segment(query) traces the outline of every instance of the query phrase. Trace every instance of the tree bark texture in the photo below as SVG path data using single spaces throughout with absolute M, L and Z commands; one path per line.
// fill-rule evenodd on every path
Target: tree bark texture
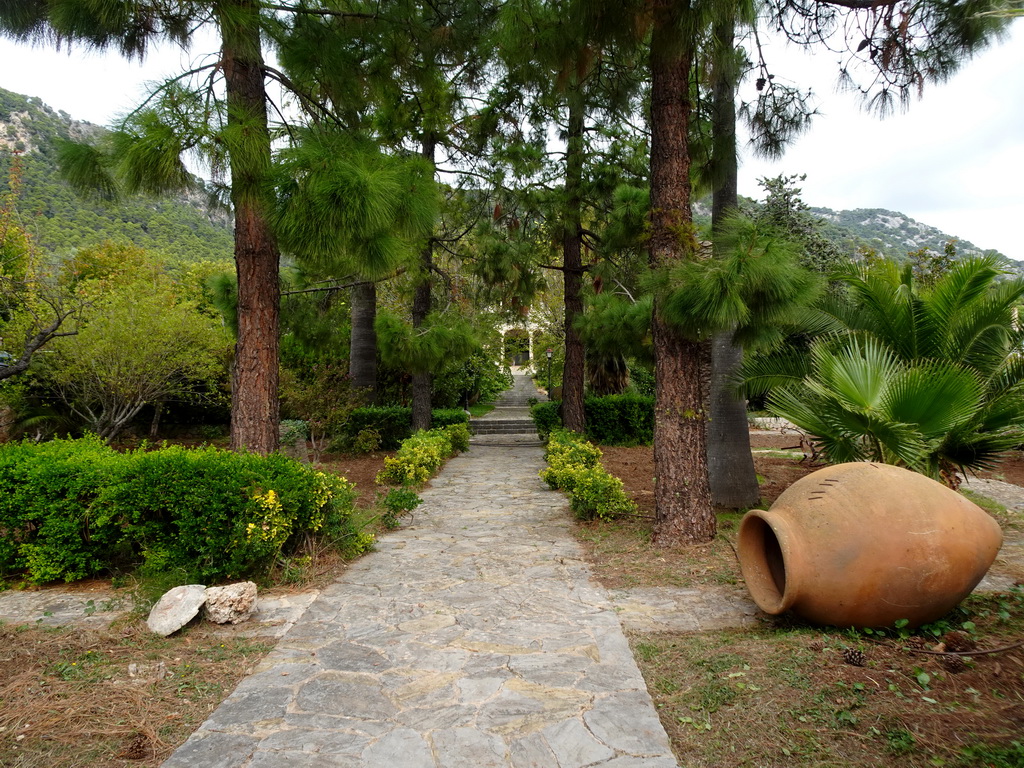
M 745 400 L 739 396 L 730 384 L 730 378 L 742 363 L 743 349 L 732 342 L 732 332 L 726 331 L 715 335 L 712 340 L 710 417 L 707 441 L 709 481 L 714 505 L 734 509 L 748 508 L 756 504 L 760 496 L 751 450 Z
M 706 436 L 706 407 L 709 385 L 710 342 L 689 341 L 665 323 L 656 300 L 652 325 L 656 381 L 654 446 L 656 519 L 653 540 L 658 547 L 712 540 L 717 530 L 707 473 Z M 687 27 L 689 6 L 676 0 L 656 0 L 654 4 L 651 50 L 651 198 L 650 263 L 653 268 L 662 268 L 695 255 L 690 202 L 688 126 L 690 113 L 689 82 L 696 37 Z
M 583 341 L 575 326 L 576 320 L 583 312 L 582 283 L 583 265 L 582 261 L 581 188 L 583 169 L 583 150 L 584 117 L 582 97 L 576 85 L 569 91 L 569 105 L 565 191 L 566 197 L 564 218 L 563 251 L 564 313 L 565 352 L 563 372 L 561 412 L 563 427 L 582 434 L 585 430 L 584 395 L 585 363 Z
M 377 345 L 375 328 L 376 304 L 376 286 L 372 281 L 356 284 L 352 289 L 351 300 L 350 364 L 349 371 L 352 385 L 366 393 L 366 401 L 370 404 L 375 403 L 376 393 Z
M 420 274 L 414 290 L 412 309 L 412 323 L 414 330 L 422 327 L 430 311 L 432 298 L 431 294 L 433 262 L 433 239 L 428 239 L 421 252 Z M 432 377 L 430 371 L 412 371 L 412 427 L 413 431 L 430 429 L 432 419 L 431 396 Z M 432 134 L 428 134 L 423 138 L 421 150 L 423 155 L 434 166 L 436 141 Z
M 228 109 L 230 167 L 235 231 L 235 258 L 238 282 L 238 333 L 234 359 L 231 434 L 231 449 L 267 454 L 279 448 L 279 250 L 268 223 L 265 178 L 270 166 L 270 137 L 268 132 L 258 4 L 250 0 L 228 0 L 217 5 L 222 42 L 222 60 Z
M 717 506 L 738 509 L 753 506 L 761 498 L 751 452 L 745 401 L 730 384 L 730 379 L 742 363 L 743 349 L 732 342 L 732 331 L 722 331 L 712 338 L 710 414 L 707 439 L 708 471 L 713 503 Z M 713 171 L 712 228 L 715 235 L 719 232 L 726 217 L 738 209 L 738 170 L 736 136 L 735 90 L 738 78 L 734 50 L 734 18 L 725 18 L 716 22 L 713 38 L 716 42 L 716 78 L 713 85 Z M 718 237 L 714 235 L 715 257 L 720 257 Z

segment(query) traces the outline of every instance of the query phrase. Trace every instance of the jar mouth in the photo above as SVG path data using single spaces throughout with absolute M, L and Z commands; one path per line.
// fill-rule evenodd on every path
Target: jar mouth
M 752 510 L 744 518 L 741 524 L 738 541 L 738 554 L 742 573 L 748 589 L 758 607 L 767 613 L 775 615 L 784 612 L 793 601 L 792 577 L 787 568 L 787 547 L 784 534 L 768 518 L 770 513 L 760 510 Z

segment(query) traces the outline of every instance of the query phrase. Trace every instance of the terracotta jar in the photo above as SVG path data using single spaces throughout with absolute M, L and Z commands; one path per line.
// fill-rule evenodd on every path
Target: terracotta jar
M 915 627 L 941 618 L 973 590 L 992 563 L 1002 543 L 1002 533 L 995 520 L 975 504 L 940 483 L 906 469 L 876 463 L 848 463 L 825 468 L 796 481 L 767 511 L 751 510 L 743 519 L 739 529 L 738 552 L 742 573 L 754 601 L 769 615 L 790 611 L 814 623 L 844 627 L 883 627 L 905 618 Z

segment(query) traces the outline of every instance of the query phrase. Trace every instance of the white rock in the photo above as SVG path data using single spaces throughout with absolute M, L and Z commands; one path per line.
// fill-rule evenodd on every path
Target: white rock
M 211 587 L 206 589 L 206 599 L 204 613 L 205 618 L 213 622 L 221 624 L 237 624 L 247 620 L 255 609 L 257 596 L 257 588 L 255 583 L 249 581 L 218 587 Z
M 162 636 L 167 636 L 181 628 L 196 616 L 206 599 L 206 587 L 202 585 L 183 585 L 174 588 L 165 593 L 154 606 L 147 620 L 147 625 L 151 631 Z

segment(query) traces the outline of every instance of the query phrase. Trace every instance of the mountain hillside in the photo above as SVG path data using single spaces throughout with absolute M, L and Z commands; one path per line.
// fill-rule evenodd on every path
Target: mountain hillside
M 72 119 L 67 113 L 54 111 L 37 98 L 16 94 L 0 88 L 0 194 L 8 193 L 12 180 L 19 185 L 16 205 L 21 221 L 43 251 L 59 257 L 66 257 L 80 248 L 107 241 L 129 242 L 149 250 L 160 252 L 173 261 L 231 260 L 233 251 L 232 233 L 226 216 L 209 214 L 200 198 L 157 199 L 138 196 L 112 203 L 80 196 L 59 178 L 56 162 L 58 141 L 81 138 L 105 129 Z
M 958 254 L 962 256 L 990 253 L 1001 255 L 996 250 L 985 250 L 968 241 L 957 238 L 934 227 L 917 221 L 901 213 L 883 209 L 861 209 L 836 211 L 826 208 L 812 208 L 811 212 L 828 222 L 827 234 L 847 250 L 854 251 L 859 247 L 871 248 L 888 257 L 902 259 L 910 252 L 925 248 L 941 253 L 948 240 L 957 239 L 956 246 Z

